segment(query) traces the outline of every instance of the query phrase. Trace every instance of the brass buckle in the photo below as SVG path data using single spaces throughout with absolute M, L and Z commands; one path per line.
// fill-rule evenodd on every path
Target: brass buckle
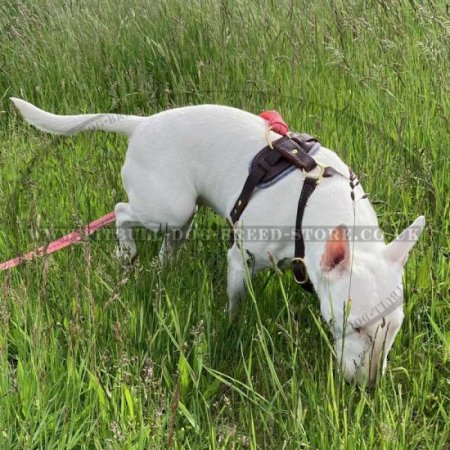
M 309 281 L 309 277 L 308 273 L 304 260 L 304 258 L 296 257 L 295 257 L 291 260 L 291 264 L 299 263 L 303 264 L 305 276 L 305 279 L 303 280 L 298 281 L 295 276 L 295 272 L 294 275 L 294 281 L 298 284 L 302 285 L 307 283 Z
M 323 177 L 326 167 L 325 165 L 321 163 L 316 161 L 317 166 L 315 166 L 319 168 L 319 173 L 315 175 L 308 172 L 304 169 L 303 170 L 303 174 L 305 179 L 308 178 L 315 180 L 316 180 L 316 184 L 319 184 L 323 178 Z

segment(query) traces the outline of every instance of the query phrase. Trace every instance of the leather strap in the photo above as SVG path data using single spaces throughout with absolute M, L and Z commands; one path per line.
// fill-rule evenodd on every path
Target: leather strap
M 305 171 L 308 172 L 315 168 L 317 165 L 316 161 L 312 157 L 308 155 L 308 151 L 313 147 L 308 145 L 302 146 L 297 140 L 291 139 L 286 139 L 273 147 L 282 154 L 286 160 L 287 160 L 296 167 Z
M 308 291 L 312 292 L 312 284 L 309 279 L 304 262 L 305 250 L 305 246 L 302 231 L 302 224 L 304 212 L 307 205 L 308 200 L 318 184 L 316 179 L 308 177 L 305 177 L 299 200 L 297 210 L 295 240 L 295 245 L 294 258 L 292 262 L 292 268 L 295 281 L 303 286 Z
M 317 139 L 307 134 L 303 133 L 291 133 L 291 138 L 298 143 L 303 149 L 306 153 L 310 153 L 309 152 L 318 141 Z

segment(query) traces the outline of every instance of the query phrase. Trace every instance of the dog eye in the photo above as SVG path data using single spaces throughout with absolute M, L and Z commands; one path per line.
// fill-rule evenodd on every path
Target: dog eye
M 361 328 L 359 327 L 354 327 L 354 329 L 359 335 L 361 332 Z

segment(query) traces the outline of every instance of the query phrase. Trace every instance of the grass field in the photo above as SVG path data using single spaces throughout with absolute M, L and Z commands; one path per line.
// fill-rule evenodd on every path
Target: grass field
M 278 109 L 292 129 L 317 135 L 323 144 L 334 149 L 358 174 L 374 205 L 388 240 L 424 213 L 428 227 L 410 256 L 405 275 L 405 321 L 392 349 L 387 374 L 374 392 L 346 384 L 335 370 L 330 336 L 319 316 L 318 299 L 299 290 L 288 272 L 282 277 L 259 274 L 237 322 L 230 326 L 225 313 L 226 239 L 193 239 L 184 246 L 170 269 L 161 270 L 154 260 L 162 239 L 140 231 L 139 260 L 133 268 L 125 270 L 113 256 L 115 243 L 113 228 L 103 230 L 82 243 L 0 275 L 0 449 L 163 449 L 450 449 L 450 123 L 450 22 L 447 2 L 367 1 L 288 1 L 140 0 L 133 2 L 73 0 L 14 0 L 0 3 L 0 262 L 45 243 L 112 210 L 125 197 L 119 177 L 127 142 L 123 137 L 97 132 L 59 139 L 30 128 L 12 109 L 9 96 L 23 97 L 45 109 L 59 113 L 112 112 L 148 115 L 174 106 L 218 102 L 258 113 L 265 109 Z M 224 225 L 222 220 L 202 209 L 195 223 L 195 232 Z

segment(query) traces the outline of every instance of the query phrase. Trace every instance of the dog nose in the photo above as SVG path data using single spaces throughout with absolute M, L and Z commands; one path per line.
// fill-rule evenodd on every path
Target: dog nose
M 367 388 L 372 389 L 376 387 L 378 379 L 378 371 L 376 367 L 368 367 L 367 363 L 364 365 L 358 365 L 354 364 L 351 371 L 348 366 L 344 366 L 344 376 L 345 380 L 349 383 L 355 382 L 358 386 Z

